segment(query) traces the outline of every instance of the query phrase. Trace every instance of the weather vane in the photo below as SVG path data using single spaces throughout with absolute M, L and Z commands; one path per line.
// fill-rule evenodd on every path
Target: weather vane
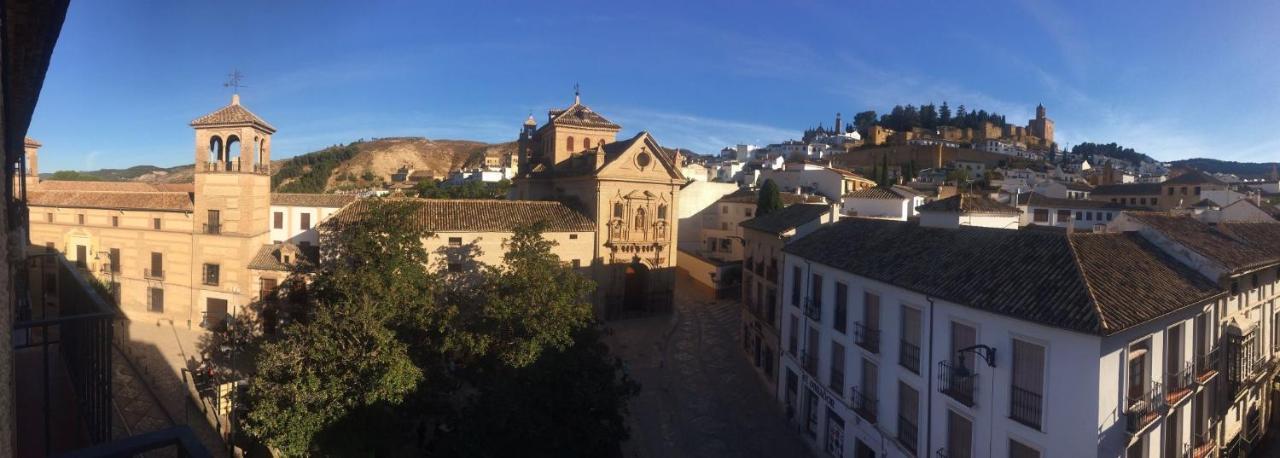
M 228 79 L 222 86 L 227 87 L 233 88 L 234 93 L 238 93 L 240 88 L 248 86 L 242 84 L 241 82 L 244 76 L 238 69 L 233 69 L 233 71 L 227 75 Z
M 580 101 L 580 86 L 576 81 L 574 87 L 575 103 L 579 103 Z

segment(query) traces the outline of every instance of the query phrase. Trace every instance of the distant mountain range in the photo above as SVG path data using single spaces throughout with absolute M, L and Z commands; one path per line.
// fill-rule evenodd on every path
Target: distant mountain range
M 1226 161 L 1208 158 L 1193 158 L 1173 161 L 1169 162 L 1174 166 L 1188 167 L 1208 173 L 1219 173 L 1234 174 L 1243 178 L 1270 178 L 1273 171 L 1280 163 L 1274 162 L 1257 163 L 1253 162 L 1244 162 Z

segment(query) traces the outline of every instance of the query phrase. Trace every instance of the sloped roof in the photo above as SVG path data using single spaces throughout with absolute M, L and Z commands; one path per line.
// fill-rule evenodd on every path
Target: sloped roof
M 814 220 L 830 212 L 831 208 L 825 204 L 794 204 L 762 216 L 758 216 L 744 221 L 739 224 L 741 227 L 773 234 L 779 234 L 795 228 Z
M 275 128 L 240 104 L 237 96 L 233 96 L 232 103 L 206 115 L 197 118 L 190 123 L 191 127 L 208 126 L 235 125 L 255 125 L 271 133 L 275 132 Z
M 43 180 L 32 189 L 43 191 L 100 191 L 123 192 L 155 192 L 159 191 L 170 192 L 190 192 L 194 191 L 194 185 L 190 183 L 166 184 L 158 184 L 143 182 L 121 181 L 75 181 L 53 180 Z
M 741 188 L 733 192 L 725 195 L 718 199 L 716 203 L 748 203 L 753 204 L 758 203 L 759 191 L 745 188 Z M 784 206 L 788 206 L 801 203 L 821 203 L 826 201 L 823 197 L 815 195 L 808 195 L 784 192 L 780 192 L 779 195 Z
M 1235 238 L 1232 234 L 1209 225 L 1189 215 L 1177 215 L 1161 212 L 1126 212 L 1128 216 L 1184 247 L 1235 272 L 1256 268 L 1271 263 L 1280 262 L 1280 258 L 1263 244 L 1248 243 L 1245 239 Z M 1227 223 L 1226 227 L 1231 227 L 1232 223 Z M 1276 239 L 1275 243 L 1280 243 L 1280 239 Z
M 1091 195 L 1095 196 L 1114 195 L 1123 195 L 1127 196 L 1131 195 L 1140 196 L 1159 196 L 1161 188 L 1161 183 L 1129 183 L 1125 184 L 1118 184 L 1098 186 L 1091 191 Z
M 562 203 L 553 201 L 438 199 L 402 199 L 416 205 L 415 223 L 422 229 L 439 232 L 511 232 L 517 227 L 541 222 L 546 225 L 544 230 L 548 232 L 582 232 L 595 231 L 595 223 L 586 216 Z M 368 199 L 361 199 L 346 207 L 334 216 L 333 221 L 353 221 L 367 211 L 372 201 Z
M 356 196 L 350 195 L 328 194 L 286 193 L 271 193 L 271 205 L 307 207 L 320 207 L 339 208 L 358 200 Z
M 588 107 L 580 103 L 575 101 L 575 103 L 567 108 L 562 110 L 552 110 L 549 125 L 562 125 L 578 127 L 596 128 L 618 130 L 620 126 L 608 120 Z
M 1134 208 L 1117 203 L 1103 201 L 1082 199 L 1074 199 L 1052 198 L 1039 193 L 1031 192 L 1033 193 L 1025 193 L 1018 196 L 1018 205 L 1026 205 L 1036 207 L 1063 208 L 1064 209 L 1105 209 L 1120 210 Z
M 897 187 L 890 188 L 880 187 L 872 187 L 851 192 L 844 195 L 845 198 L 868 199 L 899 200 L 909 199 L 915 195 L 914 191 L 906 195 L 906 191 L 897 189 Z
M 29 147 L 41 147 L 42 145 L 40 142 L 30 137 L 24 137 L 24 146 Z
M 1068 234 L 1056 231 L 1013 231 L 965 226 L 955 229 L 923 227 L 915 223 L 849 218 L 823 227 L 784 248 L 786 252 L 851 273 L 977 309 L 1060 328 L 1094 334 L 1109 335 L 1219 293 L 1212 283 L 1159 252 L 1157 248 L 1131 234 Z M 1148 294 L 1149 288 L 1162 291 Z
M 27 200 L 28 206 L 133 210 L 145 210 L 191 212 L 194 208 L 193 200 L 188 192 L 157 192 L 81 191 L 58 191 L 36 190 L 28 191 Z
M 918 211 L 930 212 L 928 211 L 970 214 L 991 214 L 1016 215 L 1022 212 L 1016 208 L 984 196 L 973 194 L 958 194 L 947 198 L 934 201 L 917 207 Z
M 1213 176 L 1197 170 L 1192 170 L 1188 172 L 1167 180 L 1160 184 L 1165 185 L 1187 185 L 1204 184 L 1225 185 L 1226 183 Z
M 1280 224 L 1275 223 L 1251 222 L 1222 222 L 1214 227 L 1238 241 L 1280 259 Z

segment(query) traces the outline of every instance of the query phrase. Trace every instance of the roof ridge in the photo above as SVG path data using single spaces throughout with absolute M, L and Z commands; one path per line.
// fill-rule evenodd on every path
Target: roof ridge
M 1084 285 L 1089 299 L 1090 304 L 1098 320 L 1099 331 L 1105 335 L 1106 331 L 1109 327 L 1107 318 L 1103 312 L 1096 298 L 1096 291 L 1090 280 L 1080 267 L 1081 265 L 1081 260 L 1079 256 L 1074 234 L 1067 234 L 1066 237 L 1073 262 L 1074 269 L 1077 276 Z

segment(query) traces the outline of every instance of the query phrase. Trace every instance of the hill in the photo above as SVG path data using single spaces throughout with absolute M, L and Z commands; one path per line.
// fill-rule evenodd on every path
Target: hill
M 1234 174 L 1243 178 L 1270 178 L 1274 168 L 1280 167 L 1280 163 L 1274 162 L 1261 163 L 1226 161 L 1208 158 L 1192 158 L 1180 160 L 1171 161 L 1171 165 L 1176 166 L 1193 168 L 1208 173 L 1223 173 Z
M 424 175 L 444 178 L 453 170 L 483 165 L 486 155 L 505 157 L 517 151 L 515 142 L 493 144 L 463 140 L 432 140 L 421 137 L 397 137 L 357 141 L 343 145 L 337 145 L 285 159 L 273 161 L 272 189 L 277 191 L 318 193 L 331 192 L 339 188 L 375 185 L 384 181 L 402 166 L 407 166 Z M 107 169 L 79 172 L 60 171 L 57 178 L 110 181 L 138 181 L 158 183 L 188 183 L 193 181 L 193 165 L 187 165 L 165 168 L 147 165 L 141 165 L 123 169 Z M 53 180 L 55 174 L 47 173 L 41 176 Z

